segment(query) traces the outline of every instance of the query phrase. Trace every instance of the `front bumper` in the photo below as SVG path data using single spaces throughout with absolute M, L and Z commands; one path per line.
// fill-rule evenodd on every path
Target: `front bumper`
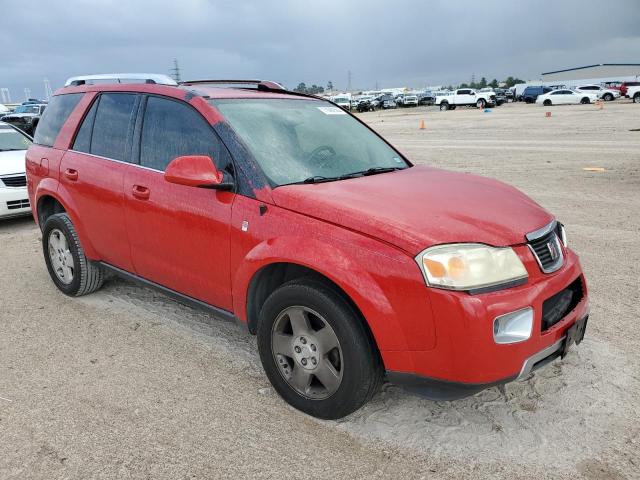
M 524 362 L 518 375 L 488 383 L 470 383 L 456 382 L 430 378 L 408 373 L 398 372 L 387 372 L 387 379 L 391 382 L 400 386 L 414 393 L 436 401 L 449 401 L 467 397 L 491 387 L 525 379 L 534 371 L 548 364 L 554 360 L 562 356 L 573 343 L 579 344 L 584 336 L 584 329 L 588 319 L 588 315 L 579 321 L 584 325 L 580 337 L 568 339 L 569 334 L 528 358 Z
M 27 188 L 25 187 L 14 188 L 8 187 L 0 187 L 0 218 L 7 218 L 17 216 L 21 216 L 30 214 L 31 210 L 29 203 Z
M 543 274 L 527 245 L 513 247 L 530 275 L 526 284 L 512 288 L 478 295 L 432 288 L 428 289 L 434 319 L 436 340 L 434 349 L 419 351 L 385 352 L 385 365 L 390 380 L 405 383 L 409 375 L 421 380 L 428 379 L 428 383 L 454 384 L 457 390 L 467 390 L 472 394 L 494 384 L 504 383 L 528 375 L 526 364 L 543 352 L 553 354 L 550 349 L 564 338 L 571 326 L 588 315 L 588 293 L 578 258 L 571 250 L 563 249 L 565 264 L 557 271 L 550 274 Z M 531 306 L 534 311 L 533 327 L 530 339 L 518 343 L 498 344 L 493 339 L 493 322 L 496 317 Z M 556 323 L 545 330 L 542 326 L 543 302 L 570 285 L 579 278 L 582 286 L 582 296 L 577 304 Z M 415 378 L 408 383 L 416 383 Z

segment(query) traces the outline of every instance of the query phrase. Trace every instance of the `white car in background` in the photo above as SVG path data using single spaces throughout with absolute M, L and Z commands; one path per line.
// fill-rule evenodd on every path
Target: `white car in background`
M 597 94 L 593 93 L 583 92 L 577 90 L 563 89 L 557 89 L 547 93 L 539 95 L 536 100 L 536 104 L 547 106 L 555 105 L 576 104 L 588 104 L 597 100 L 598 98 Z
M 26 151 L 32 142 L 31 138 L 16 128 L 4 122 L 0 122 L 0 219 L 30 214 L 31 210 L 28 198 L 26 183 L 25 160 Z
M 592 93 L 596 94 L 599 99 L 603 99 L 605 101 L 612 101 L 621 96 L 620 90 L 606 88 L 600 85 L 590 84 L 588 85 L 584 85 L 578 86 L 575 90 L 586 93 Z

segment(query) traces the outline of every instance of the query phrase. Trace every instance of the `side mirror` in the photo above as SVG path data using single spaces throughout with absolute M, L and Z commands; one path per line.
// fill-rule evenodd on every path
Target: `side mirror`
M 224 182 L 224 176 L 222 172 L 218 170 L 210 156 L 198 155 L 179 156 L 171 161 L 167 167 L 164 174 L 165 180 L 171 183 L 187 186 L 216 189 L 221 190 L 229 190 L 233 189 L 233 182 Z

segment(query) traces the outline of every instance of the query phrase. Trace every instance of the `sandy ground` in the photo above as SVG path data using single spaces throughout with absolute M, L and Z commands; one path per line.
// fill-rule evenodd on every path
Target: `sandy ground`
M 468 399 L 437 403 L 414 397 L 389 384 L 366 407 L 340 422 L 317 421 L 290 408 L 273 392 L 262 372 L 253 338 L 236 325 L 216 319 L 176 303 L 155 292 L 115 279 L 94 295 L 72 300 L 57 292 L 47 275 L 40 248 L 40 233 L 29 219 L 0 222 L 0 243 L 3 247 L 0 281 L 0 479 L 36 479 L 339 478 L 543 478 L 640 479 L 640 359 L 637 329 L 640 306 L 640 130 L 640 106 L 617 102 L 600 111 L 593 106 L 543 108 L 529 105 L 505 105 L 487 114 L 474 109 L 439 112 L 432 108 L 362 114 L 363 118 L 416 162 L 495 177 L 516 185 L 554 213 L 566 224 L 571 245 L 581 256 L 591 291 L 592 313 L 586 340 L 563 361 L 556 361 L 526 381 L 488 390 Z M 601 174 L 582 170 L 593 166 L 606 168 Z M 417 129 L 423 118 L 427 128 Z

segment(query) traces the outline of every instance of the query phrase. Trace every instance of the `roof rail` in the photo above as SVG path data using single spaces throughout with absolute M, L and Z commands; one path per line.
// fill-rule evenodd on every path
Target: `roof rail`
M 69 78 L 65 83 L 65 87 L 82 85 L 99 81 L 112 81 L 116 83 L 132 83 L 128 80 L 144 81 L 144 83 L 177 86 L 178 84 L 170 77 L 166 75 L 160 74 L 132 73 L 116 73 L 112 74 L 102 74 L 78 76 Z
M 276 82 L 260 80 L 194 80 L 192 81 L 188 81 L 180 82 L 180 85 L 185 86 L 213 85 L 216 86 L 220 85 L 241 86 L 243 85 L 248 86 L 255 86 L 258 90 L 269 91 L 283 91 L 287 90 L 283 86 Z

